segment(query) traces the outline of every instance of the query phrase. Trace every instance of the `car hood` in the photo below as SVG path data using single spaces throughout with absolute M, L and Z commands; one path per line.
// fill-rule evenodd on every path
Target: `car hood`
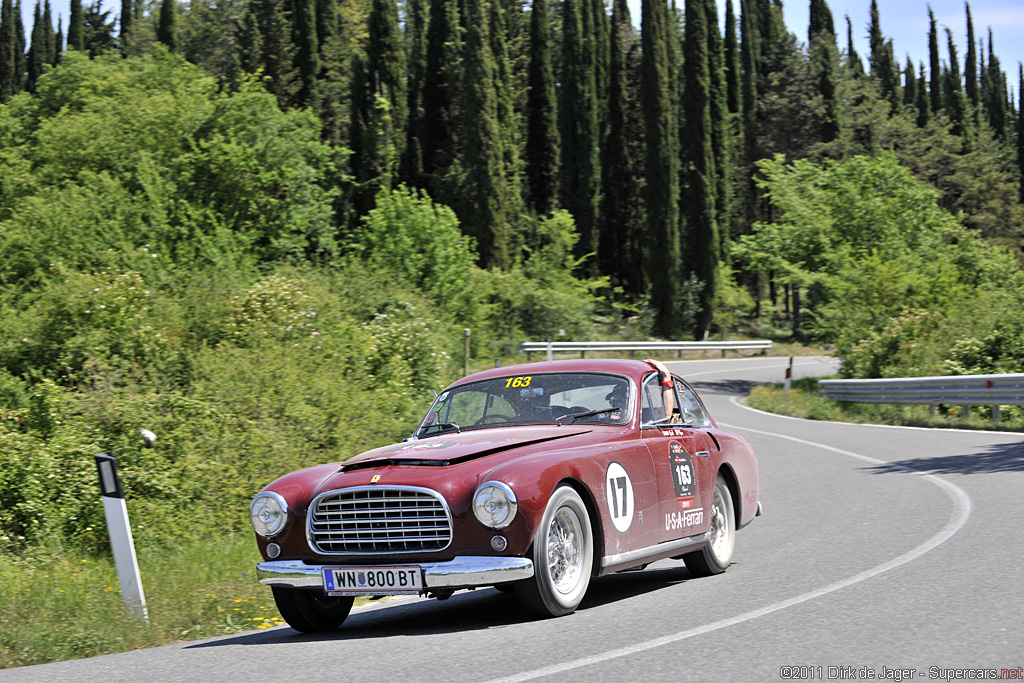
M 515 426 L 448 434 L 394 444 L 369 451 L 346 461 L 339 470 L 345 472 L 389 466 L 449 466 L 496 454 L 518 450 L 531 451 L 531 447 L 558 442 L 558 447 L 569 446 L 566 442 L 591 432 L 592 428 L 579 428 L 560 426 Z

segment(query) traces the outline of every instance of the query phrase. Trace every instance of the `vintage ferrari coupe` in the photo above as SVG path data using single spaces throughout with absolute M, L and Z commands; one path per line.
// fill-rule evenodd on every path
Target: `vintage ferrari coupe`
M 514 592 L 525 608 L 544 617 L 571 614 L 583 599 L 592 577 L 638 568 L 665 558 L 682 559 L 692 576 L 722 573 L 731 562 L 736 532 L 760 513 L 757 463 L 749 443 L 735 434 L 718 429 L 691 386 L 657 362 L 633 360 L 576 360 L 536 363 L 489 370 L 460 379 L 437 396 L 412 436 L 403 442 L 379 448 L 342 462 L 308 468 L 278 478 L 254 497 L 249 510 L 263 561 L 256 566 L 260 582 L 271 586 L 279 611 L 291 627 L 307 633 L 337 629 L 349 614 L 355 596 L 419 594 L 445 599 L 458 589 L 492 586 Z

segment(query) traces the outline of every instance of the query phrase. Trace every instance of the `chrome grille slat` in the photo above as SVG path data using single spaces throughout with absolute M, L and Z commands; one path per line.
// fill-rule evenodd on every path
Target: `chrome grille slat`
M 444 549 L 450 544 L 452 532 L 450 514 L 442 497 L 434 491 L 412 487 L 363 487 L 328 492 L 318 497 L 311 506 L 308 523 L 308 535 L 311 547 L 320 554 L 385 554 L 435 551 Z

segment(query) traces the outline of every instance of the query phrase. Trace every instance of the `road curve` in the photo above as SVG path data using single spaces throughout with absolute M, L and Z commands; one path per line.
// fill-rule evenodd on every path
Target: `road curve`
M 781 381 L 786 362 L 778 357 L 672 363 L 696 386 L 719 423 L 751 440 L 759 457 L 764 515 L 739 532 L 733 564 L 724 575 L 693 580 L 681 562 L 661 561 L 645 570 L 596 579 L 577 613 L 560 619 L 534 620 L 521 611 L 512 597 L 490 589 L 458 593 L 446 602 L 412 599 L 392 602 L 354 612 L 341 632 L 326 636 L 306 636 L 285 627 L 89 659 L 1 671 L 0 681 L 156 681 L 160 680 L 277 681 L 594 681 L 963 680 L 1024 666 L 1024 534 L 1019 518 L 1024 482 L 1024 434 L 943 431 L 812 422 L 764 414 L 742 406 L 740 400 L 756 382 Z M 796 359 L 795 377 L 828 374 L 833 366 L 829 359 Z

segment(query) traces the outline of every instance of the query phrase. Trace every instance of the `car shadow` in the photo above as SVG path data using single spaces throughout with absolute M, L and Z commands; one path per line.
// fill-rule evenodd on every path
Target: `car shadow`
M 1016 443 L 994 444 L 983 447 L 980 452 L 942 456 L 910 458 L 872 467 L 867 469 L 877 474 L 900 472 L 901 467 L 931 474 L 975 474 L 1024 471 L 1024 441 Z
M 750 380 L 734 379 L 729 380 L 709 381 L 699 381 L 690 383 L 699 394 L 707 394 L 712 393 L 717 394 L 747 396 L 758 383 Z
M 375 638 L 425 636 L 505 627 L 538 620 L 537 616 L 522 608 L 513 594 L 487 588 L 473 591 L 460 591 L 447 600 L 417 600 L 390 605 L 386 603 L 353 612 L 338 631 L 319 634 L 304 634 L 287 627 L 254 631 L 214 640 L 185 645 L 182 649 L 200 649 L 226 646 L 349 640 Z M 681 561 L 678 566 L 621 573 L 592 579 L 587 595 L 577 610 L 581 612 L 680 584 L 692 578 Z

